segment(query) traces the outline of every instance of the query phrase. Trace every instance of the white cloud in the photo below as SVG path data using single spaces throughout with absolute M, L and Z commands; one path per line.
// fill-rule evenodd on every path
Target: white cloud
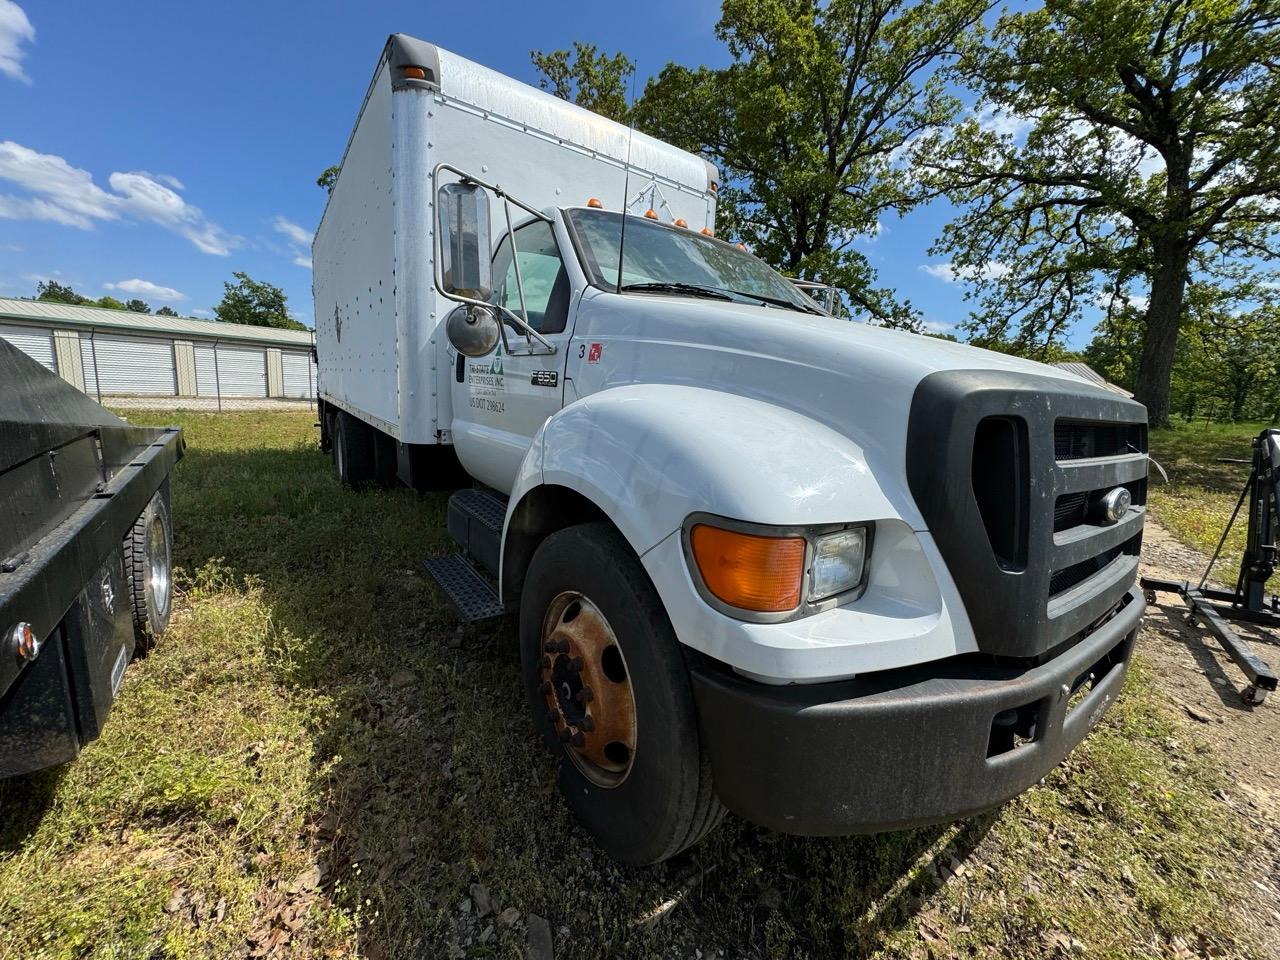
M 1009 136 L 1016 141 L 1024 137 L 1034 124 L 1034 119 L 1009 112 L 998 106 L 991 104 L 986 104 L 974 112 L 973 117 L 981 129 L 1000 136 Z
M 30 85 L 32 81 L 23 69 L 22 62 L 26 54 L 22 45 L 35 42 L 35 30 L 23 9 L 14 0 L 0 0 L 0 72 L 15 80 Z
M 1127 291 L 1122 291 L 1115 295 L 1115 304 L 1117 308 L 1127 307 L 1140 312 L 1146 311 L 1150 303 L 1150 298 L 1146 295 L 1131 293 Z M 1111 306 L 1113 295 L 1110 291 L 1103 290 L 1096 295 L 1095 302 L 1098 307 L 1105 311 Z
M 313 234 L 301 226 L 278 214 L 272 221 L 274 229 L 285 237 L 289 244 L 294 264 L 311 270 L 312 264 L 310 249 L 313 239 Z
M 202 308 L 198 308 L 191 311 L 193 315 L 208 317 L 213 315 L 210 310 Z
M 175 289 L 138 278 L 134 278 L 114 283 L 105 283 L 103 288 L 146 297 L 160 301 L 174 302 L 188 299 L 186 295 Z
M 956 267 L 950 262 L 920 265 L 919 269 L 929 275 L 949 283 L 996 279 L 1000 278 L 1008 274 L 1010 269 L 1007 264 L 996 261 L 990 261 L 976 268 Z
M 149 174 L 138 172 L 114 172 L 109 177 L 110 192 L 98 186 L 89 172 L 72 166 L 60 156 L 40 153 L 10 140 L 0 143 L 0 178 L 16 184 L 28 192 L 28 196 L 0 195 L 0 219 L 32 219 L 49 221 L 88 230 L 97 221 L 132 219 L 152 222 L 178 233 L 204 252 L 225 257 L 240 241 L 205 217 L 199 208 L 188 203 L 174 190 Z
M 301 246 L 310 246 L 314 235 L 301 226 L 279 215 L 274 218 L 273 223 L 275 229 L 286 236 L 292 242 Z

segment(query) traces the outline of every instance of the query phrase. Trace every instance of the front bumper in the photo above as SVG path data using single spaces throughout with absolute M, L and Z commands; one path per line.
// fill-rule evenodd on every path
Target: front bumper
M 697 665 L 692 673 L 704 743 L 711 757 L 717 792 L 729 809 L 751 821 L 782 832 L 811 835 L 871 833 L 963 818 L 1012 798 L 1043 778 L 1081 741 L 1117 697 L 1127 669 L 1144 603 L 1131 588 L 1112 617 L 1066 652 L 1037 667 L 994 666 L 982 655 L 970 655 L 831 683 L 774 687 L 755 683 L 713 666 Z

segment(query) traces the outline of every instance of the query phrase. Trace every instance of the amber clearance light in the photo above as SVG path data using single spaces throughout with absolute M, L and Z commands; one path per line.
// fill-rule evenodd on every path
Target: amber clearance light
M 800 603 L 806 542 L 803 537 L 770 537 L 743 533 L 698 523 L 690 532 L 690 545 L 704 584 L 713 595 L 730 606 L 758 612 L 783 612 L 795 609 Z

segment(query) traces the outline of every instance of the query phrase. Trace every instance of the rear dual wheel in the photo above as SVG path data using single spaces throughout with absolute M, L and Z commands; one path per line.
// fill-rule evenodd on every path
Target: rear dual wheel
M 396 478 L 396 447 L 394 439 L 343 410 L 335 408 L 331 410 L 328 434 L 336 473 L 343 484 L 354 489 L 361 489 L 372 486 L 387 487 L 394 485 Z
M 536 727 L 558 763 L 557 782 L 570 808 L 595 839 L 615 859 L 636 865 L 663 861 L 698 841 L 717 824 L 725 812 L 714 793 L 709 762 L 701 748 L 689 675 L 677 639 L 656 593 L 634 552 L 610 523 L 591 523 L 556 531 L 539 546 L 530 564 L 521 598 L 520 637 L 527 696 Z

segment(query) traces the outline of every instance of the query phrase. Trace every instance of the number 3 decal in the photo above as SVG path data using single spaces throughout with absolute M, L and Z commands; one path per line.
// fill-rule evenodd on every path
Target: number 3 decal
M 584 358 L 586 353 L 586 348 L 585 344 L 580 344 L 579 349 L 579 359 Z

